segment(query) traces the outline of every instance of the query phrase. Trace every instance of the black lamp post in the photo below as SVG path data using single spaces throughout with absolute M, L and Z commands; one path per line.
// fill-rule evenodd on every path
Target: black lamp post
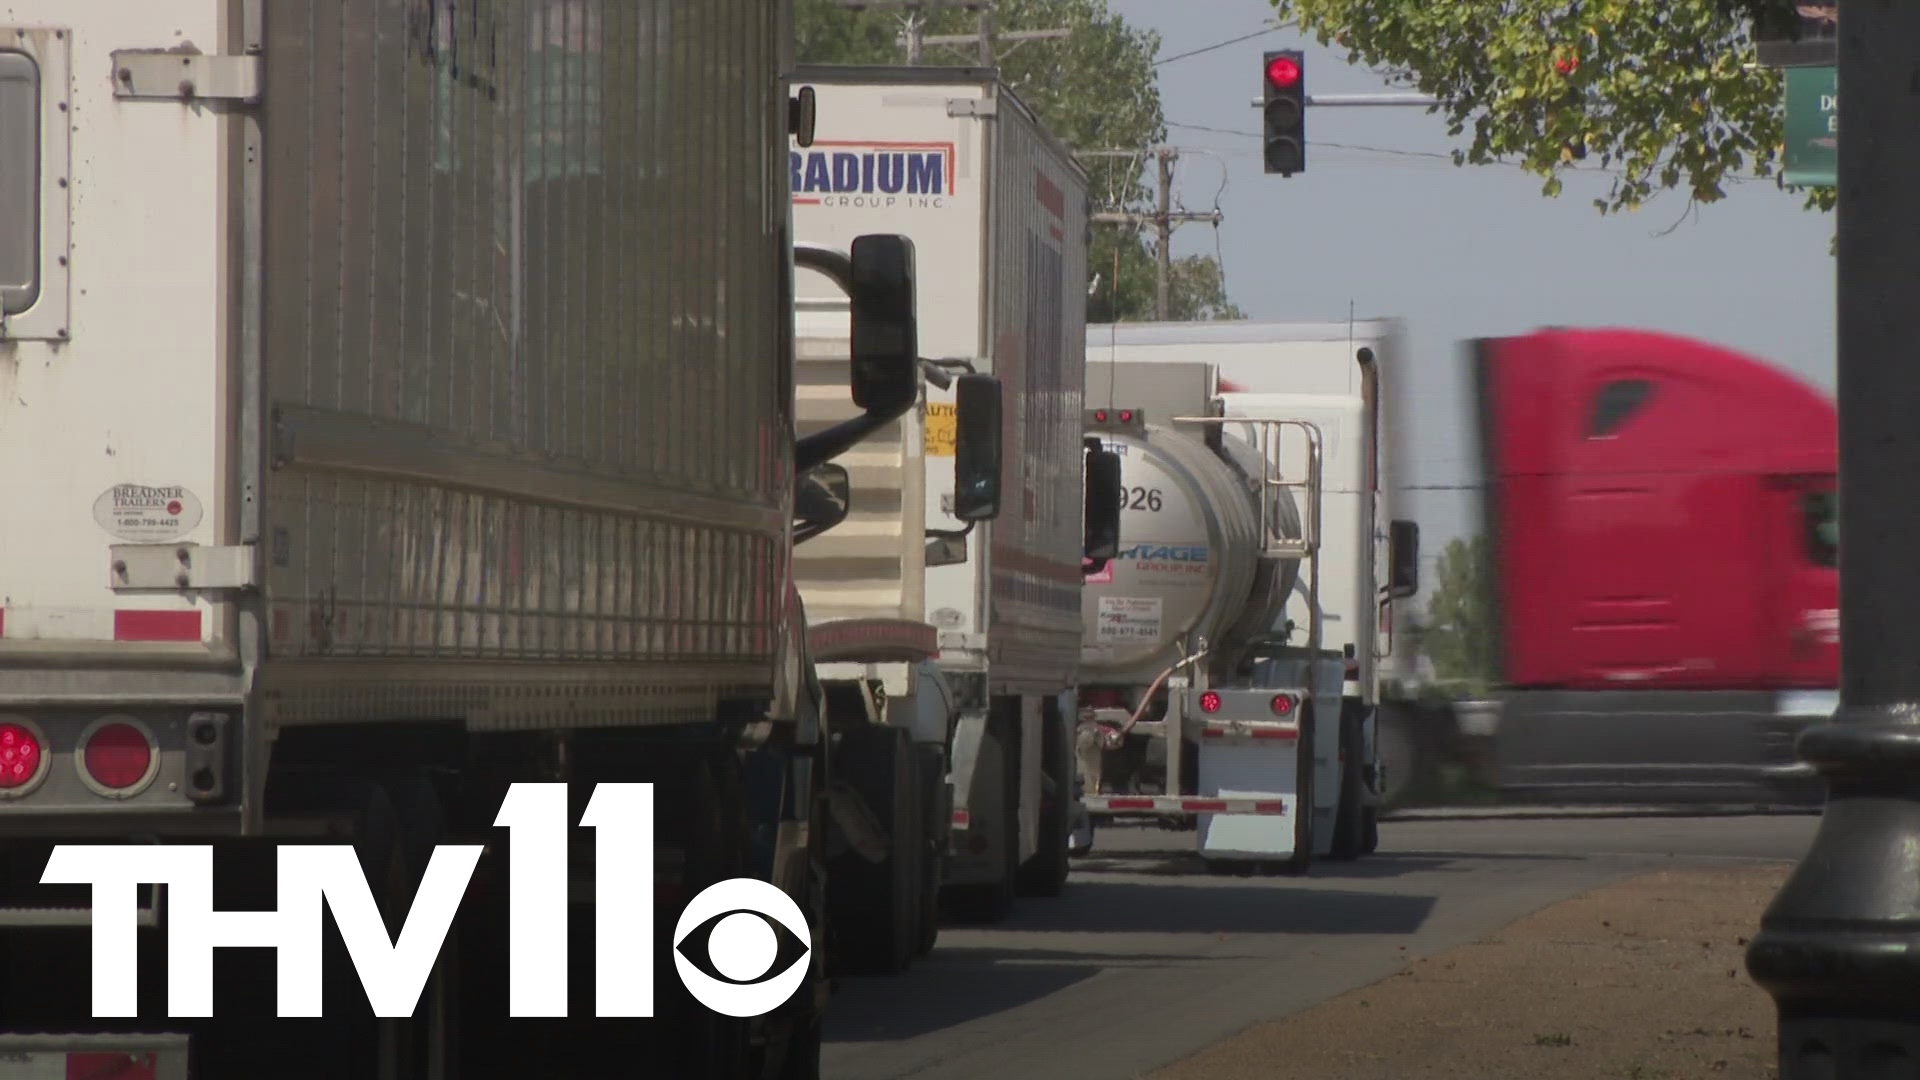
M 1815 842 L 1768 909 L 1746 956 L 1749 973 L 1778 1003 L 1780 1080 L 1920 1079 L 1920 1 L 1848 0 L 1838 24 L 1838 98 L 1847 108 L 1837 152 L 1838 365 L 1841 670 L 1840 707 L 1832 722 L 1803 733 L 1798 751 L 1829 784 L 1829 799 Z

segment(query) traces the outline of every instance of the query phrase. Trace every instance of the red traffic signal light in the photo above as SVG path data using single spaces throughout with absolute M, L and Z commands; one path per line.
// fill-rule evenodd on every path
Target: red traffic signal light
M 1299 83 L 1301 76 L 1300 63 L 1290 56 L 1283 55 L 1270 58 L 1266 63 L 1265 74 L 1268 83 L 1276 89 L 1291 89 Z
M 1264 172 L 1289 176 L 1304 170 L 1306 141 L 1304 127 L 1306 97 L 1304 89 L 1304 52 L 1291 49 L 1263 53 Z

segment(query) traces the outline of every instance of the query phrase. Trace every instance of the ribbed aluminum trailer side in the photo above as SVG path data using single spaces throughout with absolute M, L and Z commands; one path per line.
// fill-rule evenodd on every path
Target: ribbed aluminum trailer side
M 659 1058 L 699 1076 L 756 1076 L 773 1055 L 796 1077 L 816 1074 L 824 964 L 774 1013 L 745 1021 L 713 1012 L 682 992 L 666 938 L 684 902 L 707 884 L 742 875 L 775 882 L 820 926 L 824 911 L 818 697 L 792 572 L 796 472 L 912 404 L 911 245 L 871 236 L 829 260 L 876 342 L 854 367 L 868 415 L 822 442 L 794 441 L 786 136 L 807 122 L 782 83 L 791 15 L 783 0 L 173 0 L 19 0 L 0 12 L 0 497 L 14 507 L 0 522 L 0 1053 L 25 1068 L 73 1070 L 91 1053 L 144 1055 L 151 1076 L 500 1076 L 527 1049 L 541 1075 L 595 1075 L 597 1053 Z M 88 1003 L 88 890 L 39 884 L 51 845 L 80 840 L 217 841 L 220 908 L 274 906 L 272 843 L 326 836 L 351 839 L 396 930 L 436 842 L 490 845 L 414 1019 L 376 1022 L 331 929 L 325 1031 L 274 1020 L 272 954 L 216 969 L 214 1020 L 167 1018 L 164 960 L 143 934 L 139 1019 L 92 1019 Z M 569 834 L 575 914 L 550 946 L 571 956 L 573 1021 L 505 1020 L 505 831 L 492 828 L 508 784 L 567 781 L 571 824 L 598 781 L 656 784 L 657 1021 L 593 1022 L 593 833 Z M 145 925 L 167 926 L 159 889 L 142 906 Z

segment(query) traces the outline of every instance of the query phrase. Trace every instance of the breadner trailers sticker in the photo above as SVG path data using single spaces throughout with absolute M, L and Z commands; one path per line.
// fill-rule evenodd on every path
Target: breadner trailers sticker
M 1162 602 L 1161 598 L 1118 597 L 1102 596 L 1099 601 L 1097 640 L 1104 643 L 1157 643 L 1161 638 Z
M 186 536 L 200 524 L 203 516 L 202 503 L 192 492 L 181 486 L 124 484 L 115 486 L 99 496 L 94 505 L 94 517 L 99 526 L 118 539 L 136 543 L 168 543 Z

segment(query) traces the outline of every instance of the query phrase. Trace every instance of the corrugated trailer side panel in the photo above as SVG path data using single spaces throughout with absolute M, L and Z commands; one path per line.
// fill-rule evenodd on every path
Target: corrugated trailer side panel
M 992 132 L 995 186 L 991 219 L 989 348 L 1011 407 L 1005 411 L 1003 510 L 991 527 L 992 611 L 988 642 L 996 679 L 1032 680 L 1038 690 L 1070 684 L 1078 665 L 1081 630 L 1080 558 L 1083 509 L 1081 430 L 1086 364 L 1085 326 L 1088 210 L 1086 174 L 1025 110 L 1004 94 Z
M 535 724 L 557 709 L 573 723 L 593 722 L 593 694 L 630 718 L 634 694 L 678 687 L 658 699 L 663 712 L 694 716 L 717 694 L 771 683 L 786 566 L 790 386 L 783 372 L 784 95 L 763 77 L 778 49 L 779 5 L 759 0 L 340 3 L 335 0 L 275 0 L 267 12 L 266 384 L 273 421 L 266 513 L 268 615 L 281 719 L 459 714 Z M 760 162 L 747 182 L 727 182 L 742 161 Z

